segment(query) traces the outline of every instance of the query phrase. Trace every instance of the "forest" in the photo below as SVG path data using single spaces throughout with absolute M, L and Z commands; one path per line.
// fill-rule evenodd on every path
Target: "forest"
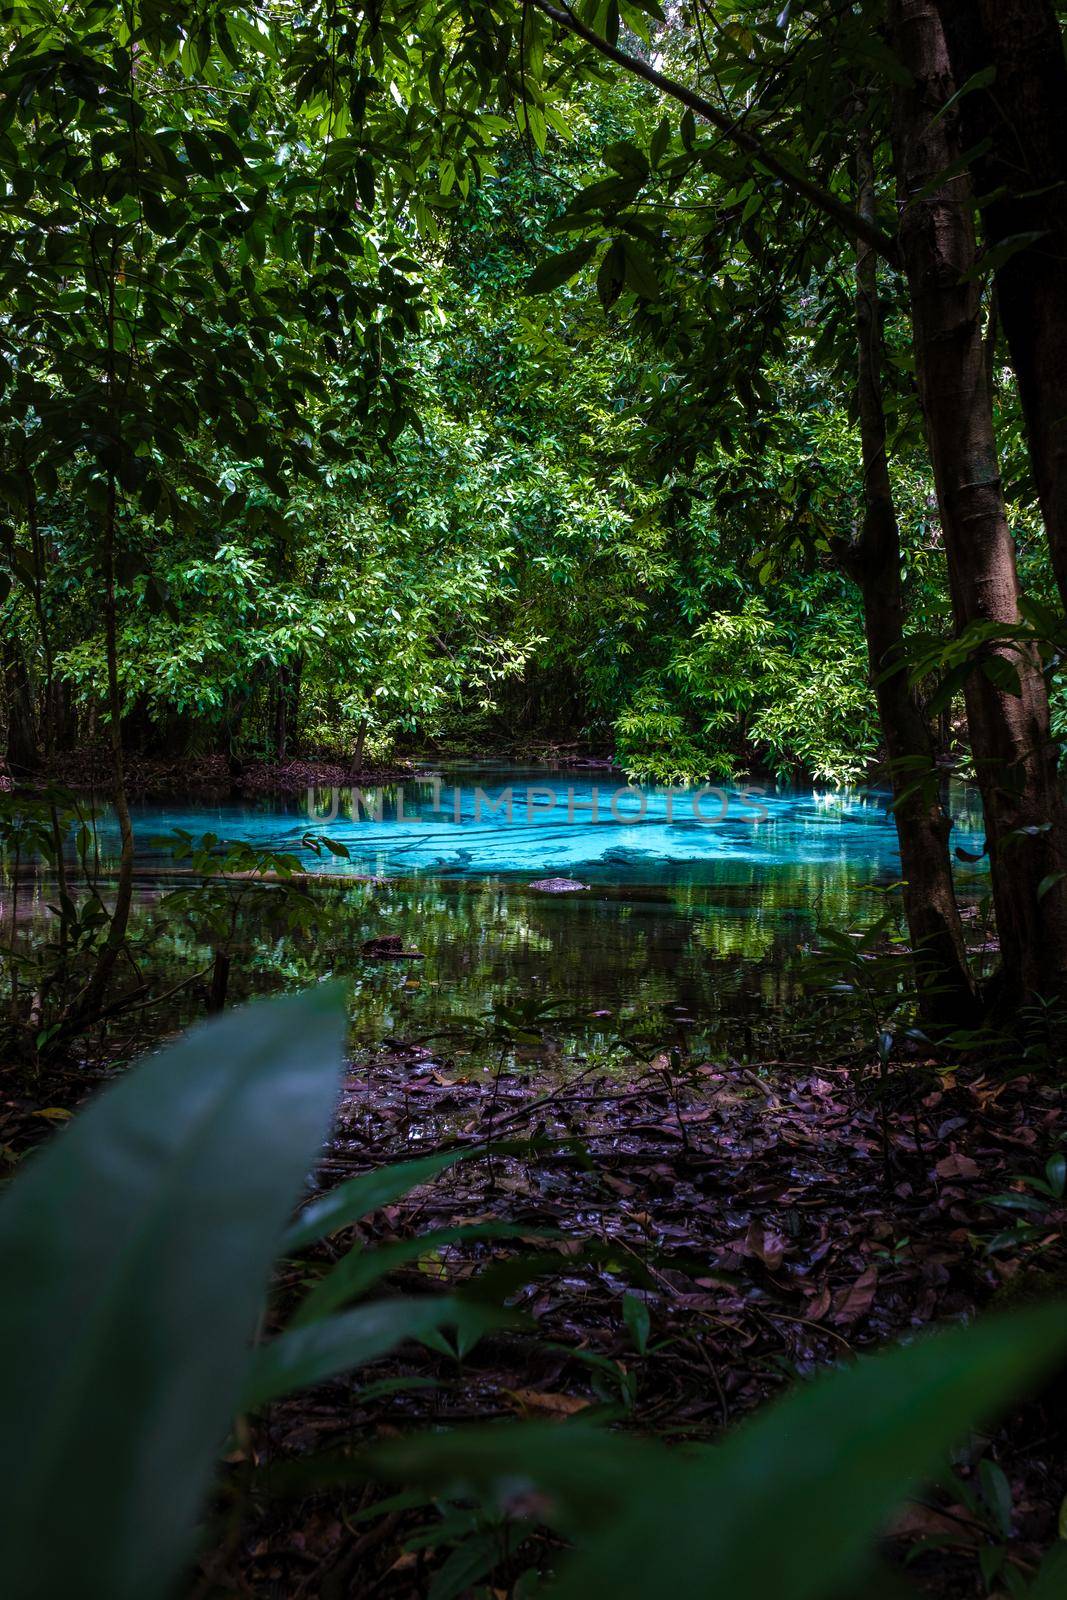
M 1067 7 L 1056 0 L 57 0 L 53 0 L 0 0 L 0 1568 L 9 1600 L 661 1600 L 1060 1600 L 1067 1587 Z

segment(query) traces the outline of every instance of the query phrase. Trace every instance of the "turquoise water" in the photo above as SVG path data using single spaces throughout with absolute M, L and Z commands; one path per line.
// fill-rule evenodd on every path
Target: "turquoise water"
M 146 842 L 175 828 L 247 841 L 264 848 L 295 851 L 308 871 L 361 873 L 389 877 L 578 876 L 596 883 L 727 882 L 748 879 L 754 889 L 800 871 L 815 898 L 825 884 L 885 883 L 899 875 L 899 861 L 888 795 L 881 792 L 778 791 L 760 786 L 674 790 L 632 787 L 613 774 L 471 767 L 380 789 L 317 791 L 299 799 L 223 805 L 143 806 L 135 809 L 143 862 L 164 859 L 165 853 Z M 980 820 L 965 791 L 959 791 L 953 843 L 974 854 L 980 850 Z M 348 866 L 329 853 L 316 857 L 303 843 L 308 833 L 343 843 L 350 855 Z M 102 837 L 113 846 L 116 840 L 105 826 Z M 974 873 L 960 867 L 965 883 Z
M 423 1038 L 444 1058 L 464 1053 L 463 1030 L 494 1005 L 554 1003 L 571 1019 L 530 1044 L 534 1056 L 562 1045 L 603 1052 L 623 1033 L 669 1034 L 675 1026 L 712 1045 L 744 1037 L 772 1050 L 774 1031 L 799 991 L 798 966 L 818 942 L 819 928 L 860 926 L 883 913 L 900 870 L 886 794 L 729 788 L 694 794 L 630 789 L 611 772 L 457 767 L 360 796 L 349 791 L 240 803 L 137 805 L 139 925 L 146 950 L 171 973 L 186 971 L 209 947 L 205 918 L 193 904 L 159 917 L 160 896 L 175 885 L 160 838 L 177 828 L 295 854 L 309 873 L 344 874 L 351 884 L 317 895 L 309 925 L 291 928 L 269 890 L 247 901 L 254 913 L 242 917 L 234 964 L 234 998 L 339 972 L 351 980 L 356 1039 Z M 957 824 L 952 843 L 975 855 L 981 849 L 980 820 L 967 791 L 950 796 Z M 424 959 L 398 962 L 369 959 L 362 943 L 385 935 L 398 935 Z M 975 900 L 984 888 L 982 868 L 959 863 L 960 897 Z M 114 824 L 105 817 L 98 827 L 103 859 L 118 851 Z M 345 846 L 349 860 L 308 849 L 307 834 Z M 584 886 L 572 892 L 551 893 L 538 885 L 557 876 Z M 237 892 L 216 884 L 215 896 Z

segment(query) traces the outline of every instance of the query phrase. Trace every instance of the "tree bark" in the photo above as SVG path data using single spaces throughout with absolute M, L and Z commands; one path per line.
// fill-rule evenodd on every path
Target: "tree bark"
M 107 934 L 86 985 L 62 1019 L 66 1026 L 84 1026 L 93 1021 L 101 1011 L 118 958 L 125 945 L 133 894 L 135 842 L 126 789 L 122 725 L 122 698 L 118 668 L 118 636 L 115 559 L 117 517 L 115 481 L 112 474 L 108 480 L 103 549 L 105 600 L 105 637 L 109 739 L 112 762 L 113 801 L 119 826 L 121 846 L 115 901 Z
M 274 693 L 274 735 L 275 757 L 278 762 L 282 762 L 286 759 L 288 747 L 288 712 L 289 706 L 288 683 L 288 671 L 285 665 L 281 665 L 278 669 Z
M 904 883 L 903 896 L 923 1019 L 938 1026 L 961 1026 L 975 1021 L 975 991 L 968 967 L 949 851 L 950 821 L 941 803 L 933 736 L 927 716 L 903 670 L 886 676 L 886 669 L 898 663 L 905 639 L 905 599 L 902 579 L 899 530 L 888 463 L 885 413 L 882 395 L 884 364 L 876 255 L 866 242 L 858 243 L 856 263 L 857 393 L 863 467 L 863 521 L 859 539 L 848 551 L 843 564 L 860 587 L 870 667 L 887 754 Z M 858 210 L 874 222 L 876 215 L 874 174 L 870 150 L 862 142 L 857 154 Z
M 986 243 L 993 250 L 1008 243 L 1021 244 L 996 270 L 999 313 L 1015 371 L 1036 484 L 1062 603 L 1067 610 L 1067 197 L 1067 69 L 1060 26 L 1051 0 L 937 0 L 955 81 L 961 85 L 992 69 L 996 76 L 965 94 L 958 103 L 965 147 L 975 152 L 971 163 Z
M 1021 620 L 1015 554 L 1002 492 L 983 346 L 971 185 L 966 175 L 937 181 L 963 155 L 957 113 L 944 108 L 956 89 L 935 0 L 889 0 L 894 49 L 914 80 L 894 90 L 893 141 L 897 174 L 901 248 L 910 292 L 917 379 L 937 491 L 957 631 L 985 622 L 1010 630 Z M 1046 685 L 1035 653 L 992 642 L 974 663 L 964 688 L 975 765 L 984 808 L 1006 1000 L 1014 1003 L 1033 991 L 1049 996 L 1061 989 L 1067 964 L 1067 883 L 1055 876 L 1067 867 L 1067 819 L 1050 728 Z M 1018 676 L 1017 695 L 1006 680 L 1012 667 Z
M 40 765 L 40 749 L 34 710 L 32 690 L 24 658 L 16 639 L 8 637 L 4 642 L 3 651 L 4 685 L 7 708 L 6 762 L 14 777 L 21 778 L 37 770 Z
M 358 723 L 354 745 L 350 760 L 350 772 L 352 777 L 358 777 L 362 775 L 365 744 L 369 729 L 369 719 L 363 717 Z

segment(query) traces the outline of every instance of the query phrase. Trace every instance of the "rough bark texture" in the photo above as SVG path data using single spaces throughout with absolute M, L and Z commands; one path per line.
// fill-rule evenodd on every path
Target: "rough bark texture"
M 915 81 L 895 89 L 893 139 L 897 172 L 901 246 L 911 299 L 917 377 L 938 496 L 956 627 L 962 631 L 973 623 L 1017 624 L 1019 591 L 1013 542 L 1005 514 L 982 339 L 980 291 L 973 273 L 976 253 L 972 190 L 965 174 L 938 185 L 935 179 L 962 156 L 956 112 L 940 114 L 956 88 L 935 0 L 889 0 L 894 47 Z M 1067 963 L 1067 885 L 1043 882 L 1067 867 L 1067 823 L 1050 732 L 1046 686 L 1036 657 L 1001 646 L 989 646 L 968 677 L 965 693 L 972 746 L 984 807 L 1006 996 L 1015 1000 L 1034 990 L 1046 996 L 1061 988 Z M 996 681 L 1008 662 L 1018 671 L 1018 695 Z
M 999 310 L 1016 375 L 1051 556 L 1063 604 L 1067 608 L 1067 70 L 1060 27 L 1051 0 L 937 0 L 956 82 L 964 84 L 993 68 L 994 80 L 972 90 L 959 101 L 964 145 L 976 151 L 972 164 L 986 242 L 991 249 L 1032 238 L 1002 263 L 996 272 Z
M 858 244 L 856 265 L 857 389 L 864 478 L 864 517 L 860 537 L 846 557 L 847 570 L 860 586 L 871 671 L 887 753 L 904 882 L 904 900 L 924 1018 L 937 1024 L 962 1025 L 973 1019 L 975 991 L 969 974 L 949 852 L 950 821 L 941 804 L 933 738 L 927 717 L 903 671 L 885 677 L 885 670 L 899 659 L 905 636 L 905 608 L 898 525 L 887 458 L 885 413 L 882 395 L 883 354 L 876 257 L 869 245 Z M 870 151 L 861 147 L 857 155 L 858 210 L 875 222 L 875 190 Z

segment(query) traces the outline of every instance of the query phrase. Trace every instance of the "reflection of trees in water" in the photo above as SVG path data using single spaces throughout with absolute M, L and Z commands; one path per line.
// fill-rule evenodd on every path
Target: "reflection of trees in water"
M 610 1011 L 601 1034 L 640 1023 L 666 1027 L 666 1008 L 680 1008 L 719 1033 L 747 1027 L 758 1014 L 779 1012 L 797 998 L 794 964 L 821 925 L 843 927 L 875 920 L 885 908 L 885 897 L 869 888 L 864 863 L 837 857 L 762 865 L 738 860 L 668 867 L 657 882 L 643 882 L 656 863 L 621 869 L 612 883 L 595 881 L 587 893 L 556 895 L 535 892 L 520 878 L 400 880 L 315 892 L 315 913 L 308 926 L 294 931 L 273 914 L 271 893 L 258 894 L 255 914 L 242 916 L 234 952 L 232 998 L 313 982 L 329 971 L 352 980 L 352 1014 L 357 1038 L 370 1042 L 390 1032 L 412 1037 L 523 994 L 558 1000 L 575 1012 Z M 194 910 L 175 917 L 160 906 L 161 892 L 145 890 L 139 895 L 132 928 L 138 959 L 163 987 L 204 963 L 210 951 L 205 928 Z M 396 933 L 427 957 L 419 962 L 371 962 L 361 952 L 364 939 Z M 44 881 L 20 898 L 19 919 L 29 938 L 43 936 L 52 890 Z

